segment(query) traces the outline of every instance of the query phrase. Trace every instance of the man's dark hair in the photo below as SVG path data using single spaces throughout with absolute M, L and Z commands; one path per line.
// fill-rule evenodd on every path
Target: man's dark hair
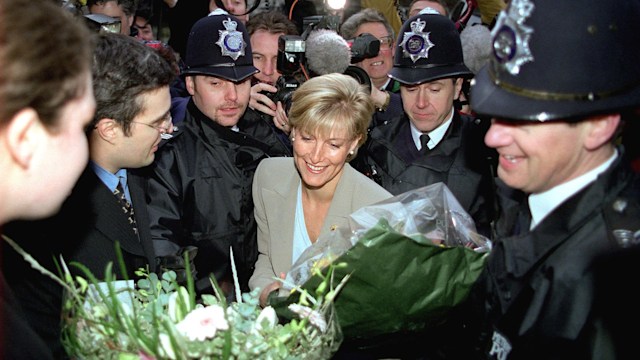
M 273 10 L 264 12 L 251 16 L 246 25 L 249 36 L 253 35 L 256 31 L 263 30 L 273 34 L 282 33 L 286 35 L 298 35 L 298 31 L 296 25 L 291 21 L 280 11 Z
M 87 0 L 86 6 L 89 7 L 106 3 L 113 1 L 117 2 L 118 6 L 122 6 L 123 11 L 127 16 L 131 16 L 135 14 L 138 4 L 138 0 Z
M 430 1 L 438 3 L 445 9 L 446 13 L 445 15 L 448 16 L 450 11 L 459 1 L 455 0 L 428 0 Z M 407 11 L 412 8 L 414 4 L 419 1 L 424 1 L 422 0 L 412 0 L 408 7 L 407 6 Z
M 384 16 L 384 15 L 375 9 L 371 8 L 366 8 L 352 15 L 344 21 L 340 28 L 340 34 L 343 38 L 348 39 L 354 38 L 358 28 L 363 24 L 372 23 L 379 23 L 384 26 L 389 36 L 391 36 L 395 41 L 395 34 L 393 29 Z
M 133 38 L 119 34 L 106 33 L 97 35 L 92 67 L 94 93 L 96 101 L 96 113 L 89 128 L 93 128 L 100 119 L 107 118 L 114 119 L 122 125 L 124 132 L 128 135 L 131 122 L 140 112 L 144 108 L 139 96 L 143 94 L 170 85 L 177 75 L 166 59 L 162 58 L 157 51 L 145 45 Z

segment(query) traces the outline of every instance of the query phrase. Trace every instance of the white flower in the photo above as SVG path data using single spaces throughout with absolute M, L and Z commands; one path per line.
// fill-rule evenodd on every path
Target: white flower
M 181 286 L 174 292 L 169 295 L 168 309 L 168 313 L 171 319 L 175 322 L 179 320 L 184 318 L 186 314 L 191 310 L 189 304 L 190 303 L 189 296 L 187 289 Z
M 207 307 L 197 308 L 186 315 L 186 317 L 176 325 L 176 328 L 184 335 L 193 341 L 203 341 L 207 339 L 213 338 L 218 330 L 227 330 L 229 326 L 225 318 L 224 309 L 217 305 L 212 305 Z
M 308 318 L 310 323 L 318 328 L 321 332 L 325 332 L 327 328 L 327 324 L 325 320 L 321 314 L 317 311 L 311 309 L 311 308 L 297 304 L 291 304 L 287 307 L 293 312 L 296 313 L 301 319 Z
M 264 330 L 274 328 L 278 322 L 277 315 L 275 311 L 271 306 L 267 306 L 261 311 L 256 320 L 254 324 L 254 329 L 259 330 Z

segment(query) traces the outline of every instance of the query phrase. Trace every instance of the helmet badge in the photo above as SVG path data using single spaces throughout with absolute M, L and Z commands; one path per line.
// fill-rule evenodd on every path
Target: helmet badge
M 222 56 L 230 56 L 234 61 L 245 54 L 246 45 L 243 40 L 243 36 L 241 32 L 236 30 L 238 23 L 228 18 L 222 22 L 226 30 L 219 30 L 219 38 L 216 43 L 221 49 Z
M 399 46 L 401 46 L 403 50 L 403 56 L 411 58 L 414 63 L 422 58 L 428 58 L 428 53 L 431 48 L 435 46 L 431 41 L 429 32 L 425 33 L 423 30 L 427 23 L 419 18 L 418 17 L 415 21 L 411 22 L 411 32 L 404 32 L 403 39 Z
M 533 3 L 528 0 L 512 0 L 508 9 L 501 12 L 492 33 L 493 43 L 493 51 L 496 59 L 501 67 L 513 75 L 517 75 L 522 65 L 528 62 L 532 62 L 534 58 L 530 51 L 529 44 L 530 37 L 533 32 L 533 28 L 525 25 L 524 22 L 531 14 L 534 9 Z

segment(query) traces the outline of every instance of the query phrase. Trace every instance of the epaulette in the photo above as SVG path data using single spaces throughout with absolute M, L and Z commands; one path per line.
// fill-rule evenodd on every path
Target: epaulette
M 605 221 L 610 238 L 623 248 L 630 247 L 630 246 L 640 244 L 640 205 L 637 197 L 624 195 L 616 198 L 611 202 L 605 204 L 604 213 Z
M 183 133 L 183 125 L 182 123 L 178 123 L 178 125 L 174 125 L 174 126 L 172 134 L 162 134 L 160 143 L 158 145 L 158 149 L 162 148 L 165 144 L 172 142 L 172 141 Z

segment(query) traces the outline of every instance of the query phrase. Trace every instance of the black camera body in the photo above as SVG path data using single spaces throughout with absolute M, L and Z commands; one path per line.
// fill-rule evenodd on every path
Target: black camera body
M 380 48 L 380 40 L 371 34 L 367 33 L 363 33 L 354 39 L 347 41 L 350 47 L 351 57 L 351 63 L 353 64 L 361 62 L 365 59 L 372 58 L 378 55 Z
M 285 112 L 289 113 L 288 112 L 291 106 L 292 102 L 292 98 L 294 91 L 302 84 L 292 75 L 281 75 L 278 79 L 275 85 L 278 90 L 274 93 L 268 92 L 264 92 L 274 103 L 281 102 L 284 108 Z
M 278 72 L 282 74 L 278 79 L 275 85 L 277 89 L 276 93 L 264 92 L 274 103 L 281 102 L 286 112 L 290 109 L 293 92 L 302 84 L 303 80 L 300 80 L 300 75 L 301 67 L 305 60 L 305 41 L 301 36 L 295 35 L 281 35 L 278 40 L 278 45 L 277 68 Z

